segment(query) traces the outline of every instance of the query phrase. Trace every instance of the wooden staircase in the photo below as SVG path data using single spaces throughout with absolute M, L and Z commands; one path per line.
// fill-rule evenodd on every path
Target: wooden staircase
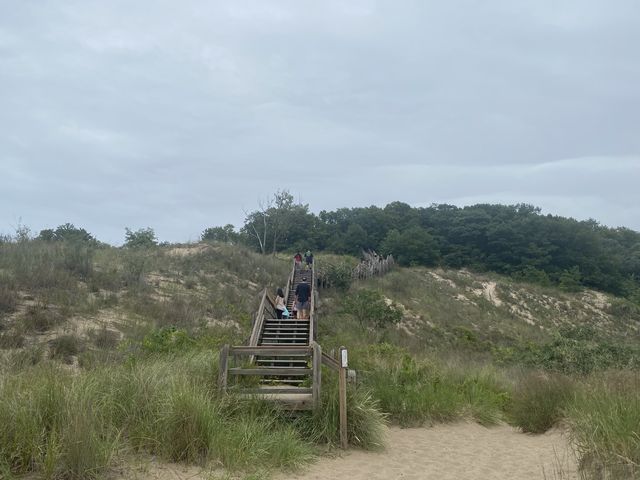
M 243 346 L 224 345 L 220 352 L 219 375 L 219 389 L 224 393 L 228 388 L 228 379 L 230 375 L 238 377 L 249 376 L 258 377 L 258 381 L 249 387 L 243 387 L 239 384 L 229 387 L 237 390 L 239 395 L 246 395 L 280 403 L 285 408 L 292 410 L 318 410 L 321 406 L 320 398 L 322 365 L 338 373 L 340 445 L 344 448 L 348 448 L 347 420 L 347 350 L 340 346 L 337 359 L 322 353 L 321 347 L 316 341 L 317 324 L 315 314 L 316 286 L 315 265 L 311 270 L 299 269 L 294 264 L 285 291 L 288 310 L 292 311 L 296 287 L 305 275 L 311 287 L 310 319 L 277 319 L 274 301 L 265 288 L 248 344 Z M 248 357 L 249 361 L 242 366 L 237 366 L 238 357 Z M 230 360 L 236 365 L 229 366 Z
M 248 345 L 244 347 L 227 347 L 226 351 L 221 352 L 221 386 L 226 389 L 228 375 L 255 375 L 260 377 L 256 387 L 241 390 L 243 394 L 260 395 L 266 398 L 279 401 L 291 409 L 310 409 L 319 404 L 321 366 L 322 358 L 320 346 L 314 342 L 316 333 L 315 311 L 315 278 L 313 268 L 309 269 L 294 264 L 285 289 L 287 309 L 292 313 L 296 287 L 305 277 L 311 288 L 309 319 L 294 318 L 284 319 L 277 318 L 274 300 L 265 288 Z M 249 356 L 249 368 L 228 368 L 225 360 L 230 356 Z M 226 371 L 222 377 L 222 369 Z

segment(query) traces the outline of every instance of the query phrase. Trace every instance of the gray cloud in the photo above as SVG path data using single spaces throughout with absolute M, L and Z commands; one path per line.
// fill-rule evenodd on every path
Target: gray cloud
M 495 202 L 539 204 L 546 212 L 598 220 L 612 226 L 625 225 L 640 231 L 640 203 L 634 181 L 640 178 L 640 72 L 640 8 L 634 0 L 607 2 L 602 0 L 519 2 L 328 1 L 324 2 L 277 1 L 207 2 L 108 2 L 0 2 L 0 231 L 8 231 L 18 217 L 37 230 L 69 221 L 81 225 L 106 241 L 121 242 L 125 227 L 153 226 L 162 240 L 194 240 L 206 226 L 242 222 L 243 212 L 277 189 L 286 188 L 316 211 L 400 200 L 414 204 Z

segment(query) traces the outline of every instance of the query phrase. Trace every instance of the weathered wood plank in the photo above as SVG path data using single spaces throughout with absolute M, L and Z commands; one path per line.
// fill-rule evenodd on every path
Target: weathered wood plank
M 302 376 L 312 374 L 312 369 L 308 368 L 299 368 L 277 367 L 260 367 L 258 368 L 232 368 L 228 369 L 229 374 L 238 375 L 249 375 L 272 376 Z
M 229 352 L 230 355 L 250 355 L 273 356 L 302 355 L 309 355 L 311 351 L 310 347 L 303 345 L 285 345 L 281 346 L 234 346 L 230 347 Z
M 220 352 L 219 368 L 219 372 L 218 387 L 221 392 L 225 392 L 227 385 L 228 360 L 229 354 L 229 344 L 224 344 Z
M 267 395 L 280 394 L 312 394 L 312 388 L 296 387 L 291 387 L 287 388 L 283 387 L 269 387 L 267 388 L 243 389 L 240 393 L 247 394 Z
M 312 342 L 311 346 L 313 350 L 312 363 L 313 374 L 312 377 L 312 389 L 313 401 L 314 409 L 319 409 L 321 404 L 321 376 L 322 354 L 321 347 L 317 342 Z
M 333 358 L 323 353 L 322 356 L 322 363 L 326 366 L 336 371 L 340 370 L 340 365 L 338 361 L 337 361 Z

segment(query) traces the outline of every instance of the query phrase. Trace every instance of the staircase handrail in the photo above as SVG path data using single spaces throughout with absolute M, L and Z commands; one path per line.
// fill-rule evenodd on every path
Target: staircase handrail
M 275 303 L 269 294 L 266 287 L 263 291 L 260 305 L 257 311 L 255 320 L 252 328 L 252 332 L 248 344 L 250 346 L 257 346 L 263 329 L 266 316 L 266 311 L 267 307 L 271 307 L 271 308 L 275 314 Z M 295 260 L 292 265 L 292 269 L 285 288 L 285 302 L 288 297 L 288 295 L 293 283 L 295 272 Z
M 311 265 L 311 283 L 310 281 L 311 289 L 310 307 L 309 324 L 309 342 L 315 342 L 317 333 L 317 328 L 315 313 L 315 302 L 316 290 L 315 267 L 315 258 L 314 261 Z
M 267 299 L 267 290 L 266 287 L 263 291 L 261 302 L 257 312 L 255 321 L 253 325 L 252 332 L 249 341 L 249 346 L 257 346 L 258 340 L 264 324 L 264 306 Z
M 284 295 L 285 303 L 288 299 L 289 293 L 291 288 L 293 284 L 295 272 L 295 260 L 293 260 L 292 263 L 291 272 L 288 278 L 284 293 Z

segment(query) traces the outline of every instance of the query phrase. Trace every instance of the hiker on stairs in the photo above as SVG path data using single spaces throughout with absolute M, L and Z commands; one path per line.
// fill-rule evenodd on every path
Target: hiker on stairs
M 282 288 L 278 288 L 276 297 L 275 302 L 276 314 L 278 319 L 282 319 L 283 315 L 283 313 L 286 309 L 284 294 Z
M 311 291 L 311 287 L 307 280 L 306 276 L 302 277 L 302 282 L 297 285 L 295 290 L 297 313 L 298 311 L 298 318 L 303 319 L 309 319 L 310 303 Z
M 305 257 L 306 265 L 307 270 L 311 269 L 313 264 L 313 255 L 311 251 L 309 250 L 308 249 L 305 253 Z

